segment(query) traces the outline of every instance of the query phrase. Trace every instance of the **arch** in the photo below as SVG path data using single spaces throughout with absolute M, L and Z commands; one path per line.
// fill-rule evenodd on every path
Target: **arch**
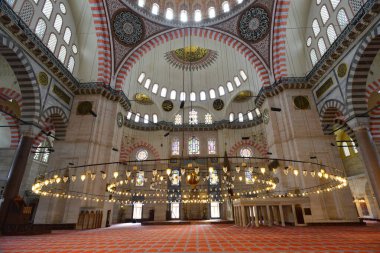
M 32 123 L 38 123 L 39 114 L 40 110 L 40 96 L 39 89 L 32 67 L 22 49 L 10 39 L 4 35 L 0 34 L 0 53 L 6 60 L 10 66 L 14 73 L 19 84 L 20 89 L 22 98 L 22 104 L 25 105 L 21 107 L 21 116 L 20 118 L 24 121 Z
M 22 105 L 22 96 L 16 91 L 15 90 L 3 87 L 4 88 L 0 88 L 0 98 L 7 99 L 5 100 L 11 99 L 15 100 L 17 102 L 20 109 L 21 111 Z
M 105 7 L 102 0 L 89 0 L 90 5 L 94 22 L 97 37 L 98 51 L 98 81 L 103 82 L 108 85 L 111 80 L 111 74 L 113 66 L 112 63 L 112 59 L 110 34 L 107 19 L 107 15 L 105 11 Z
M 337 100 L 327 100 L 323 105 L 319 113 L 320 117 L 320 121 L 323 129 L 324 134 L 328 135 L 329 134 L 333 131 L 334 121 L 337 117 L 346 115 L 346 109 L 342 102 L 341 102 Z
M 10 129 L 11 137 L 10 144 L 9 148 L 13 149 L 17 148 L 20 138 L 19 126 L 17 121 L 12 117 L 7 114 L 5 114 L 8 113 L 13 114 L 11 110 L 7 107 L 4 107 L 0 105 L 0 109 L 7 113 L 5 113 L 4 113 L 1 111 L 0 112 L 0 113 L 5 119 L 8 123 L 9 126 L 11 126 Z
M 84 219 L 84 211 L 81 211 L 78 218 L 76 228 L 79 229 L 83 229 Z
M 84 217 L 82 229 L 87 229 L 89 225 L 89 220 L 90 216 L 89 218 L 89 213 L 87 210 L 84 214 Z
M 368 110 L 367 99 L 367 77 L 371 66 L 373 61 L 380 49 L 380 23 L 374 29 L 369 32 L 365 38 L 361 43 L 356 52 L 353 60 L 351 66 L 348 77 L 347 92 L 347 98 L 348 116 L 352 117 L 358 115 L 364 114 Z
M 369 121 L 370 131 L 375 142 L 378 143 L 380 142 L 380 108 L 376 108 L 369 114 L 370 118 Z M 366 92 L 366 101 L 368 105 L 368 100 L 372 93 L 378 93 L 380 90 L 380 79 L 377 80 L 367 85 Z M 380 105 L 380 101 L 376 104 Z
M 278 80 L 282 77 L 287 77 L 286 48 L 286 30 L 288 15 L 289 14 L 290 0 L 278 0 L 276 4 L 275 11 L 275 15 L 273 28 L 272 57 L 272 66 L 275 79 Z
M 154 155 L 154 159 L 160 159 L 160 157 L 159 153 L 156 148 L 152 145 L 146 142 L 142 141 L 138 142 L 127 147 L 124 146 L 124 143 L 122 143 L 122 145 L 120 155 L 120 159 L 119 159 L 121 162 L 130 160 L 129 159 L 129 156 L 136 150 L 140 148 L 144 148 L 148 150 L 150 154 Z
M 116 85 L 116 89 L 122 89 L 122 86 L 129 72 L 138 61 L 146 54 L 154 48 L 171 40 L 185 37 L 186 36 L 190 36 L 191 31 L 191 36 L 195 36 L 212 39 L 223 43 L 233 48 L 245 57 L 254 66 L 264 87 L 270 85 L 269 73 L 266 67 L 256 55 L 253 50 L 237 39 L 229 35 L 216 30 L 212 30 L 208 28 L 185 28 L 176 29 L 163 33 L 151 38 L 147 41 L 143 43 L 126 58 L 119 71 L 117 71 Z
M 261 156 L 266 157 L 268 157 L 267 151 L 268 153 L 268 151 L 266 146 L 259 144 L 250 140 L 243 140 L 234 144 L 230 149 L 228 153 L 229 156 L 235 156 L 237 151 L 241 148 L 245 146 L 249 146 L 254 148 L 255 150 L 259 152 Z

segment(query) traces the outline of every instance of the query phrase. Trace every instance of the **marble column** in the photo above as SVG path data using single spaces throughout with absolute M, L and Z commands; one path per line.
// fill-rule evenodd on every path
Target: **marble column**
M 374 142 L 371 134 L 368 128 L 363 126 L 354 128 L 354 132 L 358 143 L 360 152 L 367 170 L 368 174 L 378 205 L 380 205 L 380 156 L 377 150 L 376 146 Z
M 279 207 L 281 222 L 281 226 L 285 227 L 285 223 L 283 210 L 283 206 L 281 204 Z
M 269 205 L 267 205 L 266 208 L 267 215 L 268 219 L 267 218 L 268 222 L 268 226 L 272 226 L 272 219 Z
M 299 225 L 298 224 L 298 222 L 296 214 L 295 206 L 296 205 L 292 204 L 292 212 L 295 226 Z
M 241 206 L 242 222 L 242 226 L 245 227 L 247 226 L 247 220 L 245 206 Z
M 8 177 L 8 180 L 3 194 L 4 200 L 1 206 L 0 215 L 0 228 L 2 228 L 6 223 L 7 218 L 10 210 L 9 209 L 12 203 L 13 199 L 19 195 L 20 188 L 26 168 L 29 156 L 33 145 L 34 137 L 25 134 L 21 138 L 12 163 Z
M 259 227 L 259 221 L 258 214 L 258 210 L 257 206 L 254 206 L 254 211 L 255 225 L 257 227 Z

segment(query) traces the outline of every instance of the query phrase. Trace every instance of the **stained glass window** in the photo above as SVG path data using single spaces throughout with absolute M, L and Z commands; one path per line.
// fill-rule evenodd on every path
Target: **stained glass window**
M 191 110 L 189 113 L 189 123 L 190 125 L 194 125 L 198 124 L 198 112 L 194 110 Z
M 196 137 L 192 137 L 189 139 L 188 146 L 188 151 L 189 155 L 199 155 L 200 153 L 200 143 L 198 138 Z
M 208 152 L 211 156 L 212 155 L 216 154 L 216 140 L 214 139 L 209 139 L 208 142 Z
M 173 186 L 178 186 L 179 184 L 179 179 L 180 177 L 179 172 L 178 170 L 174 170 L 172 171 L 171 182 Z
M 172 155 L 179 155 L 180 153 L 180 142 L 178 138 L 174 138 L 172 141 L 172 145 L 171 146 L 172 150 L 171 154 L 172 152 Z
M 218 177 L 217 172 L 214 168 L 213 170 L 209 172 L 210 181 L 210 185 L 217 185 L 219 180 Z
M 254 183 L 253 179 L 252 174 L 247 168 L 245 171 L 245 180 L 246 184 L 252 184 Z
M 248 147 L 243 147 L 245 148 L 241 148 L 240 152 L 240 156 L 246 158 L 252 157 L 253 155 L 253 154 L 252 150 Z
M 330 24 L 327 29 L 327 33 L 330 44 L 333 44 L 336 39 L 337 39 L 337 35 L 334 27 L 332 24 Z
M 144 171 L 140 171 L 136 173 L 136 186 L 144 186 Z
M 337 20 L 339 25 L 342 31 L 343 30 L 345 29 L 345 28 L 348 24 L 349 23 L 347 15 L 344 9 L 340 9 L 337 15 Z
M 137 151 L 136 154 L 136 159 L 139 161 L 144 161 L 148 159 L 148 151 L 145 149 L 141 149 Z

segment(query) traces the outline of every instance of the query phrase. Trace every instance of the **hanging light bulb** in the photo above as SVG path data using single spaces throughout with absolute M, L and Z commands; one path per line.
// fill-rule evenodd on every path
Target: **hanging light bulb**
M 283 171 L 285 175 L 289 175 L 288 174 L 289 170 L 288 172 L 288 167 L 285 167 Z
M 223 172 L 226 173 L 227 173 L 228 169 L 228 167 L 224 166 L 223 167 Z
M 246 166 L 248 165 L 244 162 L 242 162 L 241 166 L 244 168 L 248 167 Z
M 166 169 L 166 174 L 169 176 L 171 173 L 171 169 L 169 168 Z
M 188 168 L 192 168 L 193 167 L 192 163 L 189 163 L 188 166 Z
M 321 168 L 323 169 L 320 170 L 323 175 L 325 173 L 325 169 Z
M 116 179 L 119 175 L 118 171 L 116 171 L 113 173 L 113 177 Z
M 227 176 L 223 176 L 223 179 L 226 180 L 227 180 Z
M 61 178 L 59 177 L 58 176 L 55 180 L 58 185 L 61 181 Z
M 181 168 L 181 175 L 184 175 L 186 173 L 186 169 L 185 168 Z
M 209 167 L 209 173 L 213 173 L 214 169 L 213 167 Z
M 299 174 L 299 170 L 297 169 L 293 169 L 293 174 L 296 176 L 300 175 Z
M 81 181 L 83 182 L 86 178 L 86 174 L 82 174 L 81 177 Z
M 63 182 L 66 183 L 68 180 L 69 178 L 66 174 L 63 178 Z
M 96 176 L 96 173 L 92 173 L 91 176 L 91 180 L 95 180 Z
M 103 180 L 105 180 L 107 176 L 107 174 L 103 171 L 101 171 L 101 176 Z
M 135 166 L 133 166 L 133 170 L 136 171 L 138 170 L 138 168 L 135 164 Z
M 239 176 L 239 181 L 242 181 L 243 177 L 242 179 L 242 176 Z
M 131 176 L 131 172 L 127 170 L 126 172 L 126 176 L 129 178 Z
M 314 170 L 310 172 L 310 175 L 313 177 L 315 177 L 315 173 L 316 174 Z
M 75 176 L 77 175 L 72 175 L 71 177 L 71 181 L 74 182 L 75 182 L 77 177 Z
M 253 171 L 253 167 L 251 165 L 248 169 L 248 170 L 251 174 Z
M 273 168 L 273 174 L 277 174 L 277 168 Z
M 319 178 L 322 178 L 323 174 L 320 170 L 317 175 L 318 175 Z
M 260 170 L 262 174 L 265 174 L 266 170 L 266 168 L 265 167 L 261 167 Z
M 148 180 L 147 176 L 146 178 L 145 176 L 144 181 L 147 182 Z
M 157 169 L 153 169 L 152 173 L 154 177 L 155 176 L 157 175 Z
M 307 176 L 307 170 L 303 170 L 303 176 Z
M 209 176 L 206 176 L 206 179 L 209 180 Z
M 198 168 L 200 167 L 195 167 L 194 170 L 196 174 L 198 174 L 200 169 Z
M 162 176 L 160 176 L 160 180 L 163 181 L 164 177 Z
M 235 176 L 233 176 L 231 177 L 232 181 L 235 181 Z
M 324 173 L 324 178 L 327 179 L 329 178 L 329 174 L 328 173 Z
M 240 171 L 240 166 L 236 166 L 235 169 L 238 174 Z

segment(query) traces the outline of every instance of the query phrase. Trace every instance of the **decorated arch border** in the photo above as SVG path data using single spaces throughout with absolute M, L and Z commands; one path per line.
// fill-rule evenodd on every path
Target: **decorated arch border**
M 8 113 L 13 115 L 14 114 L 11 109 L 5 106 L 1 106 L 0 104 L 0 107 L 2 111 L 0 111 L 0 114 L 4 116 L 5 119 L 8 123 L 11 135 L 10 146 L 11 149 L 17 148 L 20 138 L 19 124 L 18 123 L 16 119 L 11 116 L 6 113 Z M 5 113 L 1 112 L 4 111 Z
M 140 141 L 140 142 L 133 144 L 127 147 L 124 146 L 124 144 L 122 144 L 120 155 L 120 162 L 128 161 L 129 160 L 129 156 L 135 151 L 140 148 L 143 148 L 148 150 L 149 154 L 153 155 L 154 159 L 160 159 L 160 157 L 159 153 L 156 148 L 152 145 L 143 141 Z
M 107 15 L 105 11 L 105 7 L 102 0 L 89 0 L 90 4 L 96 32 L 97 37 L 98 53 L 98 81 L 108 84 L 110 83 L 112 68 L 112 61 L 110 33 L 107 20 Z
M 287 72 L 286 49 L 286 29 L 289 10 L 290 2 L 289 0 L 278 0 L 276 6 L 273 33 L 272 58 L 273 71 L 276 81 L 283 77 L 287 76 Z
M 22 96 L 16 91 L 12 89 L 6 88 L 0 88 L 0 98 L 7 99 L 12 99 L 16 101 L 21 111 L 22 105 Z
M 0 53 L 6 60 L 10 66 L 14 73 L 19 84 L 22 98 L 22 102 L 23 106 L 21 112 L 21 119 L 27 122 L 39 123 L 38 122 L 40 110 L 40 95 L 39 90 L 33 69 L 22 49 L 12 40 L 6 36 L 0 33 Z
M 380 108 L 375 108 L 370 114 L 370 121 L 369 123 L 370 127 L 370 131 L 375 142 L 378 143 L 380 142 Z M 380 79 L 377 80 L 367 85 L 366 94 L 366 102 L 368 105 L 368 100 L 372 93 L 378 93 L 380 90 Z M 378 105 L 380 105 L 380 101 L 379 100 Z
M 348 77 L 347 98 L 348 114 L 350 117 L 353 116 L 363 114 L 368 110 L 367 99 L 367 77 L 370 70 L 371 65 L 373 61 L 380 49 L 380 23 L 374 29 L 369 32 L 365 38 L 361 43 L 355 54 L 350 70 Z
M 228 153 L 228 156 L 235 156 L 237 151 L 241 148 L 247 146 L 255 148 L 253 149 L 259 152 L 262 157 L 268 157 L 268 153 L 267 155 L 268 150 L 267 147 L 257 143 L 250 140 L 243 140 L 234 144 L 230 149 Z
M 41 124 L 44 132 L 52 132 L 60 141 L 65 139 L 66 134 L 66 130 L 68 122 L 68 118 L 65 113 L 61 108 L 53 106 L 45 110 L 41 118 Z M 34 150 L 41 143 L 45 140 L 47 136 L 41 131 L 36 137 L 35 136 L 33 147 L 34 145 Z
M 129 72 L 138 61 L 146 54 L 154 48 L 160 45 L 170 41 L 174 39 L 182 38 L 185 36 L 190 36 L 190 31 L 192 36 L 197 36 L 203 38 L 207 38 L 215 40 L 223 43 L 237 50 L 241 54 L 248 59 L 249 62 L 254 66 L 264 87 L 270 85 L 269 74 L 265 66 L 250 48 L 238 40 L 230 35 L 225 34 L 219 31 L 208 29 L 210 28 L 180 28 L 158 35 L 155 37 L 144 43 L 131 54 L 124 63 L 122 67 L 117 74 L 116 85 L 116 89 L 122 89 L 123 84 Z

